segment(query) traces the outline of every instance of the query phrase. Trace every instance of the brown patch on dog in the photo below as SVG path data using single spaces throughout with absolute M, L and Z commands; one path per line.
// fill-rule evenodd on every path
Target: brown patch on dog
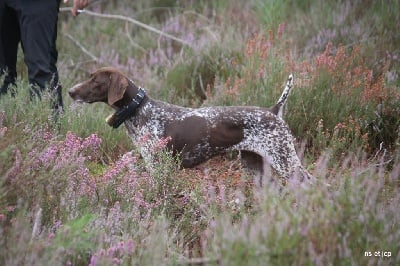
M 237 125 L 229 121 L 219 121 L 215 126 L 211 127 L 210 132 L 210 137 L 209 142 L 211 146 L 221 148 L 227 148 L 236 144 L 242 141 L 244 137 L 243 126 Z
M 180 152 L 184 150 L 191 150 L 197 145 L 205 141 L 204 137 L 207 136 L 207 122 L 204 118 L 196 116 L 191 116 L 186 118 L 181 121 L 176 121 L 169 123 L 166 127 L 166 136 L 170 136 L 172 139 L 169 145 L 173 148 L 174 152 Z

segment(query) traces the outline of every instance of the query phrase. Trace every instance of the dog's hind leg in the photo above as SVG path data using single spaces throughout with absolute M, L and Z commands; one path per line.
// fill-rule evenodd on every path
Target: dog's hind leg
M 264 179 L 266 168 L 265 170 L 263 157 L 253 152 L 243 150 L 241 151 L 240 152 L 240 157 L 242 166 L 246 173 L 254 178 L 254 184 L 256 184 L 262 186 L 263 182 L 263 177 Z
M 301 182 L 308 180 L 312 181 L 313 179 L 312 175 L 303 167 L 299 158 L 297 155 L 294 144 L 294 140 L 287 127 L 281 126 L 283 127 L 276 127 L 274 131 L 268 133 L 268 138 L 264 139 L 264 145 L 260 145 L 259 150 L 256 151 L 263 157 L 265 161 L 269 163 L 274 170 L 281 176 L 285 179 L 297 180 Z

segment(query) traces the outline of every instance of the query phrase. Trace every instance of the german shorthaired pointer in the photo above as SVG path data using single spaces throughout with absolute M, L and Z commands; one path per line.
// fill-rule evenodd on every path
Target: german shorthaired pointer
M 151 165 L 153 160 L 154 146 L 159 140 L 169 138 L 167 147 L 180 156 L 183 167 L 190 168 L 204 162 L 214 156 L 232 150 L 237 150 L 256 155 L 262 159 L 263 165 L 269 163 L 276 172 L 287 180 L 291 178 L 298 181 L 309 180 L 313 178 L 302 165 L 295 151 L 293 137 L 286 123 L 281 119 L 282 109 L 293 83 L 293 77 L 290 75 L 283 93 L 276 105 L 271 108 L 237 106 L 209 107 L 195 109 L 182 107 L 151 99 L 142 88 L 138 87 L 127 77 L 115 68 L 105 67 L 94 72 L 89 79 L 72 87 L 69 91 L 69 95 L 76 101 L 89 103 L 98 102 L 104 102 L 111 106 L 116 111 L 106 122 L 115 129 L 124 123 L 132 140 L 139 148 L 141 153 L 147 164 Z M 143 143 L 143 139 L 148 139 L 147 143 Z

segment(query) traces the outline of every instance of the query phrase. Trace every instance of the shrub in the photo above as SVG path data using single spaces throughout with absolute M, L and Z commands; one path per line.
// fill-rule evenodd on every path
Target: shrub
M 305 64 L 294 65 L 300 72 L 299 89 L 295 90 L 296 95 L 293 99 L 294 103 L 289 106 L 290 110 L 288 120 L 294 133 L 304 139 L 308 139 L 309 145 L 317 153 L 329 147 L 333 148 L 337 154 L 345 153 L 348 149 L 354 150 L 361 146 L 365 151 L 374 152 L 383 148 L 393 149 L 398 136 L 394 133 L 399 129 L 398 108 L 394 106 L 399 102 L 399 95 L 396 89 L 383 81 L 383 76 L 372 79 L 372 72 L 365 64 L 361 55 L 361 47 L 356 47 L 347 53 L 343 46 L 337 47 L 333 53 L 332 44 L 328 44 L 325 51 L 316 57 L 315 62 L 309 65 Z M 305 121 L 299 124 L 294 121 Z

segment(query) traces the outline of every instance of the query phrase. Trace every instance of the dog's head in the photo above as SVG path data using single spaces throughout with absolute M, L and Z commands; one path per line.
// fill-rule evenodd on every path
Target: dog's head
M 105 67 L 97 70 L 90 75 L 89 79 L 73 86 L 69 91 L 69 95 L 76 101 L 84 102 L 88 103 L 99 102 L 104 102 L 115 108 L 120 107 L 116 105 L 117 102 L 123 99 L 125 93 L 129 85 L 129 79 L 118 70 L 114 68 L 110 67 Z
M 126 119 L 134 115 L 136 109 L 145 98 L 146 96 L 143 89 L 138 88 L 137 86 L 117 69 L 110 67 L 105 67 L 97 70 L 90 75 L 89 79 L 74 86 L 69 90 L 69 94 L 75 101 L 88 103 L 101 102 L 106 103 L 116 110 L 114 114 L 108 117 L 106 120 L 109 125 L 115 128 L 119 127 Z

